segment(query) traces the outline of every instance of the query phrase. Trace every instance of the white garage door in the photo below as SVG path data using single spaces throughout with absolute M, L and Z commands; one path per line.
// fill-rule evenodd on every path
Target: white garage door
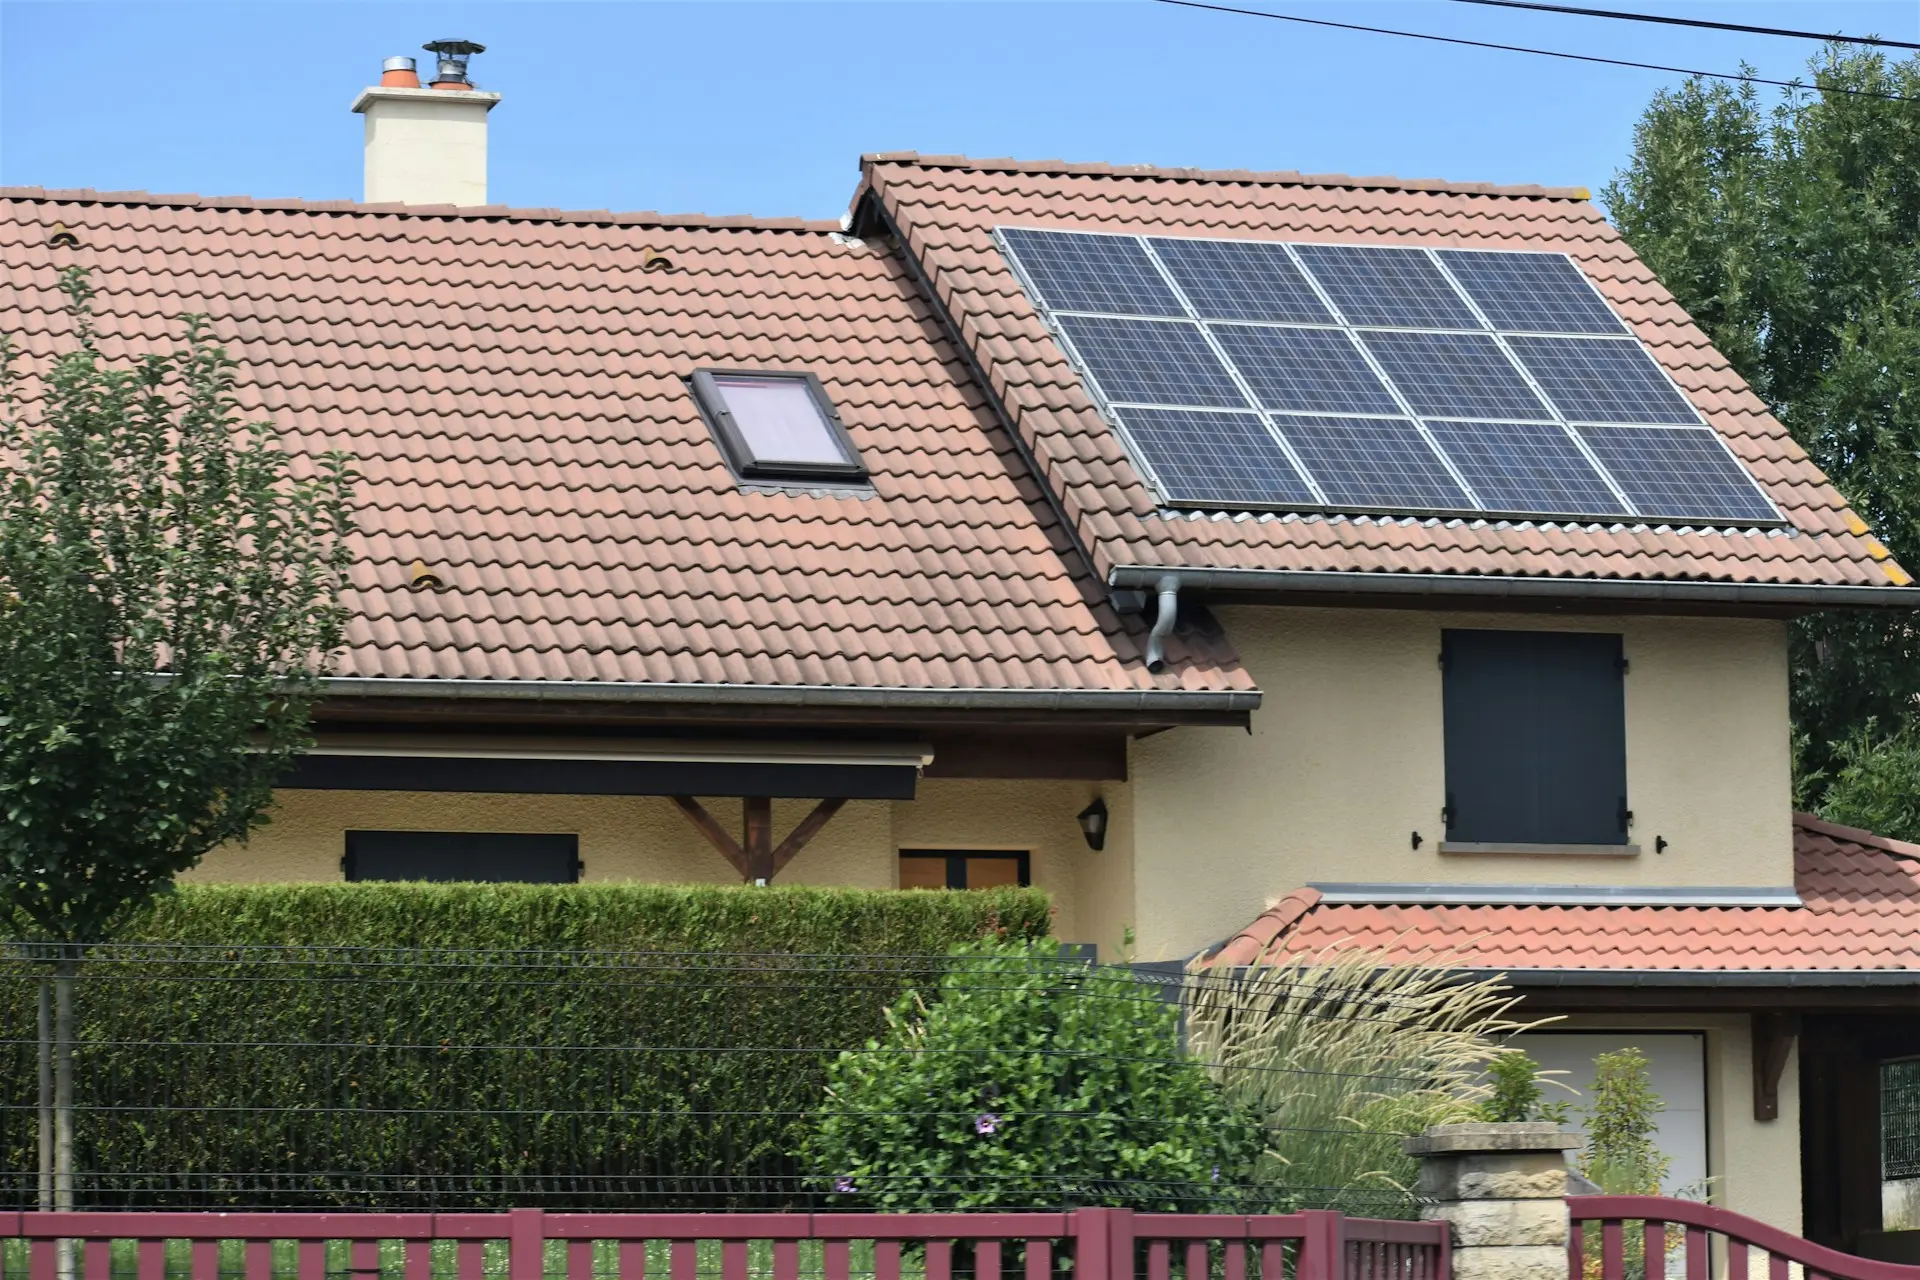
M 1657 1118 L 1656 1144 L 1671 1162 L 1663 1192 L 1700 1195 L 1708 1175 L 1704 1033 L 1569 1032 L 1538 1032 L 1515 1037 L 1513 1042 L 1547 1070 L 1566 1073 L 1555 1078 L 1579 1092 L 1577 1097 L 1549 1084 L 1544 1091 L 1547 1101 L 1566 1099 L 1572 1102 L 1571 1124 L 1584 1129 L 1583 1112 L 1590 1104 L 1594 1075 L 1593 1061 L 1598 1055 L 1629 1047 L 1637 1048 L 1649 1061 L 1650 1084 L 1666 1105 Z

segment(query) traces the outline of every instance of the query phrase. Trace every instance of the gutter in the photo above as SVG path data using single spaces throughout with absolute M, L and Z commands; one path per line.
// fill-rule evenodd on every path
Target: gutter
M 1532 577 L 1462 574 L 1426 574 L 1382 571 L 1362 572 L 1179 568 L 1179 585 L 1192 590 L 1371 595 L 1482 599 L 1605 600 L 1783 606 L 1810 608 L 1881 608 L 1920 609 L 1920 586 L 1896 587 Z M 1122 565 L 1110 569 L 1107 582 L 1114 589 L 1152 589 L 1169 570 L 1166 566 Z
M 1259 691 L 973 689 L 575 681 L 326 677 L 319 681 L 323 695 L 335 697 L 405 697 L 533 701 L 657 703 L 924 710 L 977 709 L 1088 711 L 1247 712 L 1260 707 Z
M 1909 987 L 1920 986 L 1920 970 L 1731 970 L 1477 969 L 1467 971 L 1477 977 L 1503 976 L 1516 987 Z

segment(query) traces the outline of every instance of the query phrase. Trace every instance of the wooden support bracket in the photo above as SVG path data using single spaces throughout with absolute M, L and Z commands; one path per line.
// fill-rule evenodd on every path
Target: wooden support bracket
M 1755 1121 L 1773 1121 L 1779 1117 L 1779 1083 L 1799 1029 L 1799 1015 L 1776 1012 L 1756 1012 L 1751 1015 L 1751 1044 L 1753 1075 L 1753 1113 Z
M 672 796 L 672 800 L 683 815 L 735 869 L 746 883 L 769 883 L 810 841 L 846 803 L 844 798 L 821 799 L 776 848 L 772 841 L 771 799 L 767 797 L 743 797 L 743 840 L 735 841 L 695 797 Z

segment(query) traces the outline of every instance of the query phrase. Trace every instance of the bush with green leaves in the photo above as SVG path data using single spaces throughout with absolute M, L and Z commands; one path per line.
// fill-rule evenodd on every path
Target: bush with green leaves
M 1627 1047 L 1595 1058 L 1596 1075 L 1591 1099 L 1585 1111 L 1586 1147 L 1580 1158 L 1580 1172 L 1607 1194 L 1658 1195 L 1671 1163 L 1654 1142 L 1658 1114 L 1665 1105 L 1650 1083 L 1649 1061 L 1638 1048 Z
M 910 985 L 926 986 L 953 942 L 985 936 L 1045 937 L 1051 909 L 1036 890 L 910 893 L 749 886 L 335 884 L 185 886 L 160 900 L 130 931 L 139 943 L 100 949 L 78 977 L 77 1158 L 80 1203 L 96 1207 L 506 1207 L 522 1203 L 604 1209 L 778 1207 L 804 1195 L 792 1153 L 821 1103 L 829 1061 L 883 1031 L 886 1011 Z M 0 960 L 0 1195 L 30 1199 L 34 1160 L 34 966 Z
M 1511 1049 L 1490 1061 L 1487 1069 L 1491 1091 L 1479 1108 L 1482 1119 L 1497 1123 L 1549 1122 L 1564 1123 L 1569 1116 L 1571 1102 L 1564 1100 L 1546 1101 L 1541 1083 L 1539 1064 L 1523 1051 Z
M 1830 768 L 1818 776 L 1820 816 L 1839 824 L 1861 828 L 1895 839 L 1920 842 L 1920 727 L 1910 722 L 1889 733 L 1880 733 L 1877 721 L 1872 721 L 1832 747 Z
M 1169 1211 L 1200 1211 L 1224 1205 L 1249 1173 L 1260 1146 L 1258 1127 L 1232 1107 L 1201 1064 L 1181 1053 L 1177 1006 L 1126 971 L 1060 962 L 1045 945 L 992 942 L 959 947 L 933 991 L 910 991 L 888 1011 L 886 1033 L 831 1064 L 824 1115 L 804 1146 L 804 1164 L 838 1203 L 896 1211 L 1102 1205 Z

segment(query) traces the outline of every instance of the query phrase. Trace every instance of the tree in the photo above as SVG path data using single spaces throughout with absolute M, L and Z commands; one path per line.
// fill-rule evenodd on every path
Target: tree
M 207 336 L 204 319 L 187 316 L 185 343 L 171 355 L 146 356 L 123 370 L 107 366 L 92 321 L 93 288 L 81 271 L 63 275 L 73 345 L 30 379 L 12 345 L 0 334 L 0 922 L 50 964 L 42 989 L 43 1057 L 42 1145 L 42 1201 L 72 1207 L 73 982 L 87 944 L 101 940 L 206 853 L 263 823 L 275 780 L 310 741 L 307 722 L 317 679 L 340 646 L 345 622 L 337 591 L 346 563 L 349 469 L 339 454 L 295 462 L 270 424 L 239 425 L 232 362 Z
M 1920 572 L 1920 57 L 1897 63 L 1835 44 L 1811 60 L 1812 89 L 1788 90 L 1769 114 L 1752 88 L 1694 81 L 1656 96 L 1636 129 L 1633 157 L 1602 195 L 1622 233 L 1901 562 Z M 1817 773 L 1832 764 L 1834 748 L 1874 719 L 1892 727 L 1913 720 L 1920 679 L 1920 618 L 1897 611 L 1823 614 L 1795 622 L 1791 650 L 1794 717 L 1806 769 Z

